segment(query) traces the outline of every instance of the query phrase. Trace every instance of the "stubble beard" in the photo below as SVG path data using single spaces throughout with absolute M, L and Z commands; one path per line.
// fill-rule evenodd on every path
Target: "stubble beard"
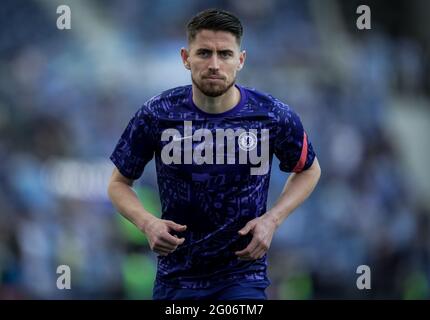
M 224 84 L 218 84 L 206 82 L 203 80 L 199 83 L 191 74 L 192 82 L 204 95 L 211 97 L 217 97 L 222 95 L 225 93 L 235 84 L 236 78 L 233 79 L 230 83 Z

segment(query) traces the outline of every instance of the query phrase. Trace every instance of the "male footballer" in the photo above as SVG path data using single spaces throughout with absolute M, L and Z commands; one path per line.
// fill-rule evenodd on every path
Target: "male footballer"
M 199 13 L 187 23 L 188 46 L 180 51 L 183 64 L 190 72 L 192 84 L 170 89 L 147 101 L 133 116 L 110 157 L 115 166 L 108 188 L 109 197 L 119 212 L 137 226 L 148 238 L 150 249 L 158 255 L 157 273 L 153 291 L 153 299 L 165 300 L 188 299 L 224 300 L 267 299 L 265 290 L 270 284 L 267 274 L 267 253 L 276 229 L 312 192 L 320 177 L 320 167 L 311 143 L 298 116 L 289 106 L 268 94 L 236 84 L 236 75 L 244 66 L 246 54 L 241 48 L 243 29 L 239 18 L 223 10 L 210 9 Z M 160 219 L 145 210 L 132 188 L 134 181 L 140 178 L 147 163 L 154 158 L 162 210 Z M 273 154 L 280 160 L 280 170 L 291 173 L 276 204 L 268 211 L 266 207 Z

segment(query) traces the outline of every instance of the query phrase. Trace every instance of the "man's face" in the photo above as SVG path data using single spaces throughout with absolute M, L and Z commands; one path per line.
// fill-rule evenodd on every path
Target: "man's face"
M 191 42 L 188 50 L 182 48 L 181 54 L 185 67 L 190 70 L 193 83 L 204 94 L 211 97 L 216 97 L 223 94 L 234 85 L 237 71 L 242 68 L 245 58 L 245 51 L 240 52 L 240 48 L 234 35 L 228 32 L 221 31 L 201 30 Z

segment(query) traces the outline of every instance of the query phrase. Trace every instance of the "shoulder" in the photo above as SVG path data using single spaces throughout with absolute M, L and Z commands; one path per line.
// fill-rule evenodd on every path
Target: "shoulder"
M 294 110 L 286 103 L 275 97 L 269 93 L 263 92 L 253 88 L 247 87 L 242 87 L 245 91 L 248 98 L 249 104 L 253 106 L 259 110 L 263 110 L 274 116 L 275 118 L 295 117 L 297 116 Z
M 157 117 L 168 112 L 173 109 L 179 104 L 182 104 L 186 102 L 188 98 L 191 89 L 191 85 L 187 85 L 185 86 L 181 86 L 169 89 L 162 92 L 158 95 L 152 97 L 143 104 L 137 112 L 138 116 L 142 116 Z

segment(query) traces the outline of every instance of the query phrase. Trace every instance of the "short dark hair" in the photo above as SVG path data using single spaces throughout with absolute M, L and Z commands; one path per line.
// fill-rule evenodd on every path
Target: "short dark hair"
M 243 33 L 243 29 L 242 25 L 240 21 L 236 16 L 229 12 L 224 10 L 216 9 L 208 9 L 198 13 L 198 14 L 191 18 L 191 19 L 187 24 L 187 33 L 188 41 L 190 42 L 195 39 L 198 32 L 204 29 L 208 30 L 217 31 L 224 31 L 229 32 L 235 36 L 238 44 L 240 45 Z

